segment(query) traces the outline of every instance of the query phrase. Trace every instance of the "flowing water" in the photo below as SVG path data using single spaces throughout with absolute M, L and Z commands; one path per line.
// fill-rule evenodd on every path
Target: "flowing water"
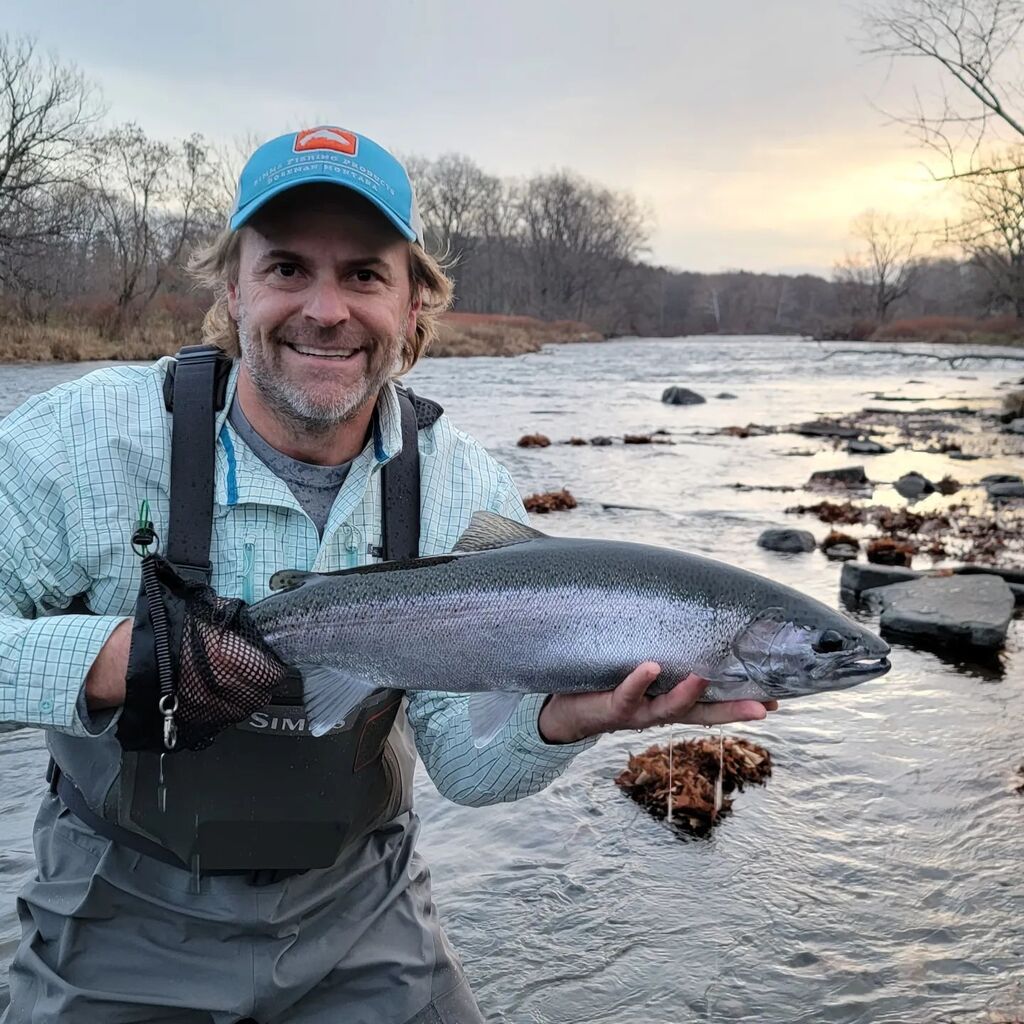
M 686 840 L 624 798 L 612 781 L 631 753 L 669 739 L 669 729 L 604 737 L 545 792 L 519 803 L 475 809 L 444 802 L 421 771 L 416 796 L 437 904 L 489 1019 L 508 1022 L 872 1022 L 915 1023 L 1006 1019 L 1024 1011 L 1024 872 L 1022 868 L 1024 799 L 1012 791 L 1024 750 L 1024 629 L 1018 619 L 999 660 L 981 664 L 895 645 L 891 674 L 852 690 L 789 702 L 766 722 L 726 728 L 770 748 L 776 766 L 768 784 L 738 795 L 733 812 L 708 840 Z M 683 548 L 739 564 L 836 604 L 839 566 L 818 553 L 782 556 L 756 547 L 756 535 L 768 525 L 802 525 L 822 537 L 828 528 L 783 514 L 787 506 L 811 500 L 802 492 L 738 490 L 731 484 L 801 486 L 815 469 L 864 462 L 873 481 L 892 481 L 908 470 L 971 481 L 993 472 L 1021 472 L 1020 459 L 1004 454 L 967 463 L 920 451 L 853 459 L 827 442 L 784 434 L 740 439 L 700 433 L 729 424 L 784 424 L 881 404 L 874 393 L 922 399 L 927 406 L 995 405 L 1000 390 L 1021 374 L 1021 364 L 971 363 L 958 369 L 931 360 L 878 354 L 819 359 L 828 348 L 788 339 L 713 339 L 576 344 L 514 359 L 427 360 L 410 379 L 509 466 L 524 494 L 567 486 L 580 502 L 576 511 L 533 517 L 534 525 L 551 533 L 638 540 Z M 32 868 L 30 830 L 45 762 L 40 734 L 26 729 L 0 734 L 0 986 L 18 938 L 14 894 Z M 30 394 L 91 369 L 85 366 L 0 367 L 2 414 Z M 675 445 L 517 448 L 519 436 L 540 431 L 553 440 L 645 432 L 668 429 Z M 707 405 L 669 408 L 658 401 L 667 384 L 686 385 L 708 396 Z M 880 483 L 875 496 L 892 499 L 892 489 Z M 700 732 L 676 727 L 678 740 Z

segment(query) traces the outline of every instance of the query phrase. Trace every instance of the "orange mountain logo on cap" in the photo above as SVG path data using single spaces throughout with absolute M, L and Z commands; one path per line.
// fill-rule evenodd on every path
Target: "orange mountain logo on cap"
M 314 128 L 297 132 L 293 146 L 293 152 L 302 152 L 320 150 L 329 150 L 339 152 L 351 156 L 356 156 L 358 138 L 354 133 L 331 126 L 319 126 Z

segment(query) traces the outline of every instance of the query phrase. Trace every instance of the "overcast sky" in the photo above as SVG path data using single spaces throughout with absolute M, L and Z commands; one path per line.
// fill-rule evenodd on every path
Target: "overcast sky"
M 252 132 L 263 138 L 324 121 L 364 132 L 396 151 L 434 156 L 451 151 L 466 153 L 491 174 L 521 175 L 567 167 L 614 188 L 631 190 L 654 214 L 650 259 L 681 269 L 708 271 L 736 268 L 827 273 L 848 246 L 852 218 L 868 207 L 906 217 L 940 218 L 952 202 L 928 177 L 922 152 L 878 109 L 907 110 L 914 84 L 927 87 L 925 65 L 893 69 L 860 53 L 859 4 L 814 0 L 388 0 L 356 4 L 348 0 L 181 0 L 167 5 L 112 0 L 99 4 L 0 0 L 0 26 L 14 35 L 33 34 L 42 46 L 75 63 L 102 88 L 112 121 L 136 120 L 149 134 L 172 139 L 197 131 L 220 142 Z

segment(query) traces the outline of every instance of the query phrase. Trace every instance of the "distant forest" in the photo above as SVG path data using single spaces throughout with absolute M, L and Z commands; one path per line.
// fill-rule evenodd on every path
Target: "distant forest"
M 450 261 L 458 310 L 586 322 L 605 334 L 800 333 L 822 337 L 867 336 L 880 324 L 907 317 L 1024 317 L 1024 174 L 1013 165 L 1006 174 L 969 183 L 965 224 L 946 232 L 942 258 L 934 258 L 935 244 L 896 219 L 867 211 L 852 229 L 854 253 L 837 262 L 831 278 L 733 271 L 707 274 L 656 266 L 649 261 L 651 218 L 630 193 L 611 190 L 567 170 L 514 180 L 491 175 L 465 155 L 405 156 L 418 195 L 430 248 Z M 174 142 L 152 139 L 138 124 L 108 126 L 97 88 L 72 66 L 41 53 L 33 41 L 0 36 L 0 323 L 81 325 L 110 338 L 125 336 L 150 323 L 172 324 L 178 336 L 195 332 L 209 298 L 195 291 L 181 269 L 190 250 L 225 224 L 240 166 L 256 139 L 218 148 L 197 135 Z

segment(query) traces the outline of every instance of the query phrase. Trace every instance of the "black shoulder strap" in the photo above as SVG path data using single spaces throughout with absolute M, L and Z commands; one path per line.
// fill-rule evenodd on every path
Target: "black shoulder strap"
M 186 346 L 180 350 L 165 381 L 164 396 L 166 408 L 173 412 L 171 449 L 170 510 L 165 555 L 183 577 L 209 583 L 211 568 L 209 557 L 212 529 L 215 453 L 215 415 L 224 405 L 230 360 L 219 347 L 211 345 Z
M 420 475 L 419 470 L 418 431 L 438 420 L 443 410 L 437 403 L 417 397 L 411 390 L 398 386 L 396 390 L 401 412 L 402 447 L 400 453 L 384 466 L 382 474 L 383 558 L 388 561 L 418 557 L 420 529 Z

